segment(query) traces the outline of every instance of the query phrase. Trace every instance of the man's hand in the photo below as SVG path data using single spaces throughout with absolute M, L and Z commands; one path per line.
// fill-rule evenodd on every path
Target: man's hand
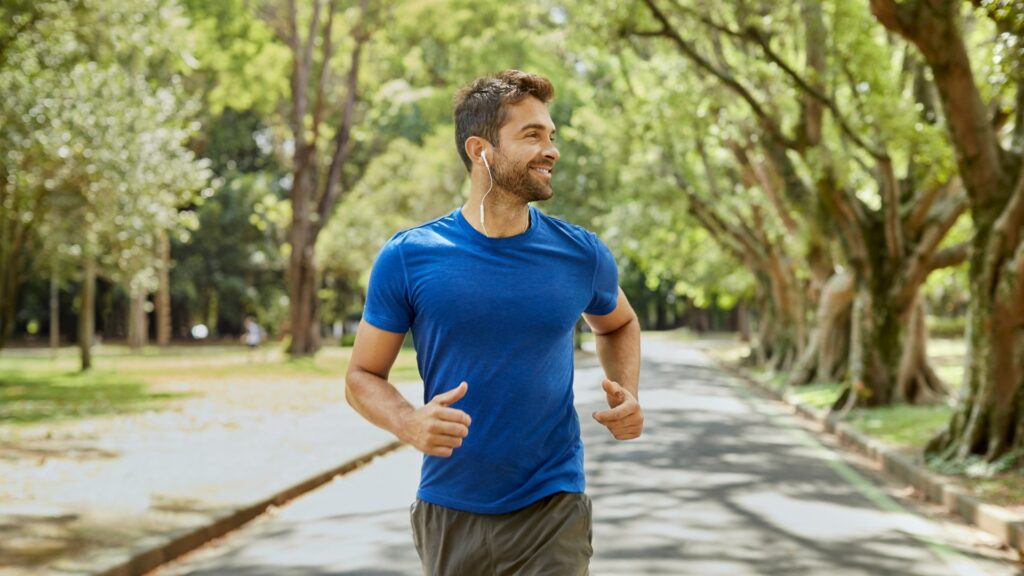
M 418 409 L 408 412 L 404 418 L 401 439 L 425 454 L 441 457 L 450 457 L 454 449 L 460 447 L 469 430 L 471 419 L 468 414 L 461 410 L 448 407 L 460 399 L 467 393 L 468 384 L 463 381 L 458 387 L 433 397 L 430 402 Z
M 594 419 L 609 429 L 613 436 L 619 440 L 628 440 L 637 438 L 642 434 L 644 419 L 643 412 L 636 398 L 627 390 L 617 383 L 606 378 L 603 382 L 603 386 L 610 409 L 592 413 Z

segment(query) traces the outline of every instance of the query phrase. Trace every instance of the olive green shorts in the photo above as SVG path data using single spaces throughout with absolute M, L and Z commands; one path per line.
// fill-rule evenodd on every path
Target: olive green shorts
M 488 515 L 465 512 L 418 500 L 410 507 L 414 543 L 427 576 L 506 576 L 519 575 L 586 576 L 589 572 L 589 561 L 592 554 L 592 512 L 590 499 L 586 494 L 561 492 L 544 498 L 522 509 L 506 514 Z

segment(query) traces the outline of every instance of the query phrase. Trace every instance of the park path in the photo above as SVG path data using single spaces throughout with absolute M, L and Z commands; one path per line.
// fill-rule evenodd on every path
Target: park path
M 819 442 L 776 404 L 751 395 L 740 382 L 718 369 L 695 344 L 645 339 L 641 397 L 647 424 L 643 439 L 627 443 L 616 442 L 588 416 L 604 402 L 600 369 L 592 359 L 576 367 L 577 400 L 586 448 L 588 491 L 594 501 L 594 557 L 590 571 L 596 575 L 852 575 L 976 575 L 1007 576 L 1019 572 L 974 542 L 973 529 L 926 517 L 905 508 L 913 504 L 891 496 L 900 487 L 878 483 Z M 282 508 L 213 545 L 159 571 L 159 575 L 288 576 L 418 574 L 419 565 L 409 534 L 408 511 L 416 486 L 420 455 L 405 447 Z

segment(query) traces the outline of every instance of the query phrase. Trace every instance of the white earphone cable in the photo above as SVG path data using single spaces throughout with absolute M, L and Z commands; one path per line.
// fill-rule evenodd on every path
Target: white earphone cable
M 481 199 L 480 204 L 480 222 L 485 236 L 490 236 L 488 235 L 485 223 L 485 214 L 484 201 L 493 188 L 493 179 L 489 165 L 489 164 L 486 158 L 486 152 L 484 151 L 481 156 L 487 171 L 489 179 L 489 186 L 488 190 Z

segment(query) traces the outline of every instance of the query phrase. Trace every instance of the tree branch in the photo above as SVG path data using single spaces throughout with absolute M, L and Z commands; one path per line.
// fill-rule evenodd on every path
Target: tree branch
M 754 163 L 750 158 L 745 147 L 734 141 L 730 141 L 726 144 L 732 151 L 738 162 L 749 171 L 753 178 L 768 198 L 787 230 L 795 236 L 799 234 L 799 226 L 783 203 L 770 174 L 766 171 L 764 166 Z
M 368 28 L 368 0 L 360 0 L 360 18 L 354 33 L 356 42 L 351 55 L 349 70 L 346 83 L 347 91 L 343 109 L 342 123 L 336 134 L 334 142 L 334 151 L 324 191 L 318 203 L 317 211 L 318 219 L 313 225 L 311 237 L 315 240 L 325 225 L 341 192 L 340 180 L 342 169 L 349 155 L 351 131 L 353 126 L 362 51 L 370 36 Z
M 959 182 L 958 177 L 952 177 L 944 183 L 920 190 L 910 204 L 911 209 L 905 220 L 904 228 L 906 237 L 911 238 L 916 237 L 919 231 L 924 224 L 935 202 L 938 198 L 946 195 L 955 190 Z
M 333 23 L 336 10 L 337 0 L 330 0 L 328 7 L 328 14 L 322 34 L 323 40 L 322 56 L 313 115 L 311 145 L 315 147 L 317 143 L 325 107 L 325 93 L 330 77 L 330 68 L 329 64 L 334 52 L 333 33 Z
M 898 188 L 891 160 L 886 156 L 878 160 L 878 167 L 882 191 L 883 209 L 885 224 L 885 239 L 890 258 L 897 261 L 902 259 L 903 255 L 904 245 L 900 215 L 900 208 Z
M 1018 245 L 1024 225 L 1024 166 L 1019 172 L 1015 187 L 1003 211 L 994 223 L 987 247 L 984 274 L 987 281 L 986 286 L 990 294 L 994 293 L 999 281 L 1000 269 L 1003 262 Z
M 957 266 L 966 261 L 969 256 L 970 250 L 970 245 L 967 241 L 944 249 L 937 252 L 932 257 L 928 267 L 928 272 L 944 268 Z
M 950 229 L 968 206 L 966 199 L 961 196 L 951 199 L 943 208 L 935 223 L 924 231 L 921 238 L 909 260 L 909 265 L 896 283 L 892 287 L 892 294 L 898 303 L 907 303 L 916 295 L 920 285 L 926 279 L 929 272 L 933 269 L 932 261 L 938 247 Z
M 828 108 L 835 118 L 841 129 L 851 140 L 874 157 L 880 159 L 885 156 L 884 151 L 872 146 L 862 138 L 853 130 L 845 116 L 840 110 L 836 102 L 798 73 L 791 64 L 775 52 L 763 31 L 753 26 L 747 26 L 741 31 L 732 29 L 727 26 L 717 23 L 712 19 L 689 8 L 678 6 L 678 9 L 696 18 L 706 25 L 716 30 L 743 41 L 751 42 L 760 47 L 763 53 L 789 77 L 799 89 Z M 658 18 L 668 28 L 667 19 Z M 652 0 L 645 0 L 648 5 L 652 5 Z
M 677 170 L 673 170 L 673 175 L 678 187 L 687 197 L 692 210 L 700 214 L 699 219 L 704 223 L 709 232 L 726 235 L 736 245 L 738 254 L 748 254 L 759 260 L 764 260 L 765 256 L 758 243 L 755 236 L 751 234 L 749 230 L 742 226 L 734 226 L 727 222 L 697 194 L 693 190 L 682 174 Z
M 647 36 L 661 36 L 670 40 L 675 44 L 679 51 L 699 67 L 710 73 L 735 92 L 745 101 L 767 130 L 771 132 L 774 137 L 785 143 L 789 148 L 796 145 L 782 133 L 778 123 L 761 105 L 746 86 L 724 71 L 715 66 L 706 58 L 697 52 L 694 47 L 685 41 L 672 26 L 667 17 L 656 5 L 653 0 L 643 0 L 663 28 L 653 34 L 647 30 L 641 34 Z M 633 31 L 626 32 L 634 35 Z

